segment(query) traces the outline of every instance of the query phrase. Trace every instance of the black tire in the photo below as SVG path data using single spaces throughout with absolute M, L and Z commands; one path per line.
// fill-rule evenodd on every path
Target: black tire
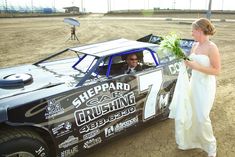
M 39 135 L 34 132 L 28 130 L 20 129 L 5 129 L 0 131 L 0 156 L 3 157 L 48 157 L 50 156 L 49 151 L 49 149 L 47 145 L 44 141 Z

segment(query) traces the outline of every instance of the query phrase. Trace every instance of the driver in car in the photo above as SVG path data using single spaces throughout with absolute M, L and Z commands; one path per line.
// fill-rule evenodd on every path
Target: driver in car
M 126 61 L 126 65 L 122 68 L 122 72 L 125 74 L 133 74 L 137 72 L 142 70 L 141 64 L 140 66 L 138 63 L 138 58 L 136 54 L 129 54 L 128 56 L 127 54 Z

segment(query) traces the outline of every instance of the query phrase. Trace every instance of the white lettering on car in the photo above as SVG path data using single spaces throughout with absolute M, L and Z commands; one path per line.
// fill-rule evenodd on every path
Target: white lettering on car
M 129 91 L 130 89 L 130 85 L 126 83 L 116 82 L 117 83 L 110 82 L 112 83 L 105 83 L 91 88 L 82 93 L 75 98 L 72 102 L 72 103 L 75 107 L 76 108 L 77 108 L 83 103 L 87 101 L 96 95 L 100 92 L 102 91 L 103 92 L 113 90 L 113 91 L 118 90 Z
M 177 74 L 178 73 L 180 68 L 181 62 L 177 62 L 175 63 L 168 66 L 168 67 L 172 75 L 173 74 Z
M 160 109 L 161 108 L 165 108 L 168 104 L 169 98 L 170 93 L 166 93 L 165 95 L 160 95 L 159 104 Z
M 133 92 L 130 92 L 120 97 L 118 97 L 111 101 L 107 103 L 101 104 L 100 105 L 87 108 L 78 110 L 76 110 L 74 114 L 77 126 L 81 126 L 104 115 L 108 114 L 108 113 L 116 111 L 122 109 L 127 108 L 136 104 L 135 97 Z
M 35 150 L 35 152 L 38 156 L 42 157 L 46 156 L 45 155 L 44 149 L 45 150 L 42 146 L 38 149 L 40 150 Z

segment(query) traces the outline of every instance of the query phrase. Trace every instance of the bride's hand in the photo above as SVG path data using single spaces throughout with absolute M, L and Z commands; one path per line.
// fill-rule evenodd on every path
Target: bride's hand
M 186 66 L 190 67 L 192 69 L 196 69 L 194 70 L 198 69 L 199 65 L 200 67 L 199 63 L 198 63 L 194 61 L 189 60 L 191 61 L 187 60 L 186 60 L 184 61 Z

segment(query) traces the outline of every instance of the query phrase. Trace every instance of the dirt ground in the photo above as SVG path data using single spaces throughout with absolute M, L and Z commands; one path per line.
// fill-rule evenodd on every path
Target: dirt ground
M 27 63 L 32 63 L 53 53 L 61 50 L 67 47 L 81 44 L 98 42 L 118 38 L 137 39 L 145 35 L 152 33 L 159 35 L 165 35 L 170 32 L 174 31 L 180 33 L 181 37 L 186 38 L 191 38 L 191 28 L 190 24 L 175 21 L 143 19 L 140 20 L 136 19 L 107 19 L 95 16 L 83 18 L 78 18 L 81 24 L 77 29 L 77 33 L 80 43 L 76 41 L 68 40 L 70 36 L 70 28 L 67 24 L 63 23 L 63 17 L 49 18 L 11 18 L 0 19 L 0 68 Z M 235 29 L 235 22 L 214 22 L 217 29 L 217 33 L 212 39 L 218 46 L 220 50 L 222 61 L 222 72 L 217 78 L 217 88 L 216 99 L 211 114 L 211 118 L 215 135 L 218 143 L 218 157 L 235 157 L 235 101 L 233 100 L 235 97 L 235 37 L 234 33 Z M 174 120 L 168 120 L 154 124 L 124 138 L 120 137 L 120 139 L 111 142 L 92 152 L 87 155 L 89 157 L 128 157 L 132 156 L 137 157 L 207 157 L 206 153 L 198 149 L 183 151 L 177 149 L 174 136 Z

